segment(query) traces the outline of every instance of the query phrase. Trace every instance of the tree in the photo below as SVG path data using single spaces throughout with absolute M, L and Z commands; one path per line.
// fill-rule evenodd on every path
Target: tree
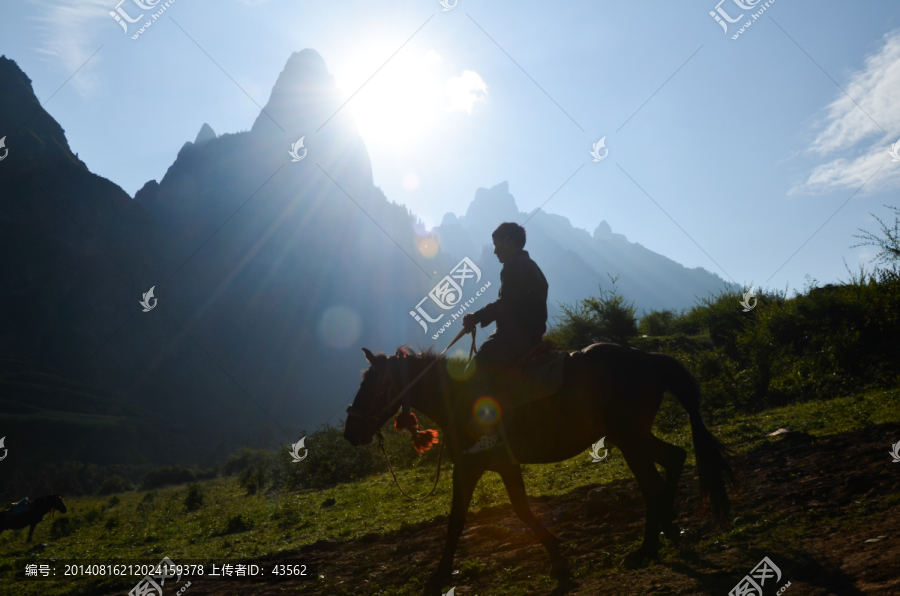
M 677 313 L 671 310 L 652 310 L 648 313 L 645 312 L 641 318 L 639 327 L 641 332 L 650 336 L 662 336 L 669 335 L 673 333 L 674 324 L 677 319 Z
M 892 229 L 887 226 L 878 216 L 870 213 L 878 222 L 881 225 L 883 237 L 861 229 L 859 230 L 865 234 L 853 236 L 865 240 L 863 243 L 852 246 L 851 248 L 868 245 L 876 246 L 881 249 L 873 261 L 878 260 L 885 264 L 890 264 L 893 262 L 900 261 L 900 217 L 896 217 L 894 225 Z M 900 216 L 900 209 L 892 206 L 884 205 L 886 207 L 894 210 L 897 216 Z
M 573 305 L 559 304 L 563 313 L 548 334 L 548 338 L 559 344 L 572 347 L 582 347 L 599 342 L 610 342 L 627 345 L 629 340 L 639 335 L 633 302 L 628 304 L 623 296 L 618 295 L 615 284 L 619 276 L 610 277 L 614 290 L 608 291 L 599 286 L 600 297 L 590 297 L 582 300 Z

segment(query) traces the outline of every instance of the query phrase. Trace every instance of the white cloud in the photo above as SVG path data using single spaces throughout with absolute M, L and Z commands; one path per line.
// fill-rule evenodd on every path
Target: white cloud
M 465 111 L 471 114 L 475 101 L 484 101 L 487 90 L 487 85 L 477 72 L 466 70 L 458 77 L 453 77 L 448 80 L 445 86 L 445 93 L 449 102 L 448 109 L 456 111 Z
M 883 48 L 866 58 L 862 69 L 852 74 L 844 87 L 848 94 L 838 91 L 838 96 L 827 108 L 823 123 L 824 128 L 813 141 L 808 151 L 817 155 L 824 156 L 840 151 L 845 155 L 852 152 L 855 157 L 839 157 L 815 167 L 806 182 L 792 189 L 791 193 L 808 192 L 821 192 L 842 188 L 858 188 L 876 172 L 880 166 L 885 166 L 866 187 L 867 192 L 900 185 L 900 168 L 893 164 L 888 153 L 892 142 L 900 138 L 900 110 L 896 109 L 897 99 L 900 95 L 900 28 L 885 35 Z
M 116 4 L 115 0 L 58 0 L 52 5 L 34 0 L 33 4 L 37 5 L 37 37 L 35 51 L 57 61 L 61 69 L 71 74 L 76 72 L 101 45 L 98 33 L 103 30 L 104 21 L 108 21 L 111 29 L 119 28 L 109 14 Z M 97 82 L 85 72 L 85 68 L 69 83 L 83 93 L 90 93 Z

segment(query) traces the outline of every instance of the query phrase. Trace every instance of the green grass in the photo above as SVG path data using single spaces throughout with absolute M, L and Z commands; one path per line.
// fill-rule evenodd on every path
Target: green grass
M 246 561 L 295 549 L 322 539 L 341 541 L 354 540 L 371 533 L 386 534 L 400 529 L 403 522 L 412 524 L 449 514 L 452 471 L 446 463 L 435 497 L 423 502 L 409 502 L 399 493 L 388 474 L 375 475 L 358 482 L 325 489 L 291 493 L 273 492 L 248 496 L 235 477 L 200 482 L 203 504 L 191 512 L 183 504 L 190 488 L 185 485 L 148 492 L 129 492 L 110 497 L 68 498 L 69 514 L 46 519 L 36 529 L 32 545 L 25 542 L 27 530 L 0 533 L 0 571 L 9 572 L 16 557 L 23 557 L 34 544 L 49 544 L 40 558 L 91 560 L 158 559 L 167 556 L 175 562 L 210 558 Z M 900 390 L 876 391 L 856 396 L 798 404 L 740 416 L 712 430 L 738 451 L 746 451 L 770 439 L 765 436 L 783 425 L 818 436 L 846 432 L 872 424 L 895 421 L 900 401 Z M 592 464 L 588 454 L 557 464 L 523 466 L 530 496 L 562 495 L 577 487 L 632 477 L 619 452 L 613 448 L 603 464 Z M 501 594 L 525 594 L 528 586 L 544 585 L 548 577 L 532 577 L 523 583 L 514 569 L 493 568 L 489 562 L 459 561 L 468 574 L 492 574 L 502 586 Z M 508 501 L 499 476 L 488 472 L 475 491 L 471 512 Z M 705 544 L 738 539 L 747 532 L 758 533 L 786 523 L 778 520 L 747 519 L 736 525 L 727 537 L 711 535 Z M 402 485 L 414 495 L 427 492 L 433 480 L 433 467 L 397 471 Z M 15 593 L 22 596 L 64 594 L 91 581 L 67 583 L 16 584 Z M 689 426 L 684 426 L 660 437 L 689 449 L 689 464 L 693 463 Z M 383 592 L 397 595 L 416 592 L 412 586 Z M 632 545 L 622 545 L 604 556 L 616 556 Z M 136 582 L 127 580 L 114 586 L 130 588 Z M 333 497 L 335 505 L 323 508 L 322 503 Z M 598 573 L 584 568 L 576 573 Z M 66 530 L 59 520 L 68 518 Z M 7 578 L 0 586 L 11 588 Z

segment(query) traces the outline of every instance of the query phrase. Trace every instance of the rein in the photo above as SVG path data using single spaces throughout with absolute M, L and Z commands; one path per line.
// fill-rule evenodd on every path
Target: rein
M 397 404 L 412 387 L 417 382 L 426 374 L 453 345 L 467 333 L 465 330 L 461 330 L 453 340 L 429 365 L 389 402 L 375 418 L 379 419 L 386 414 L 390 414 L 392 410 L 396 408 Z M 472 329 L 472 341 L 469 358 L 471 359 L 476 350 L 476 330 Z
M 441 472 L 442 457 L 444 448 L 445 440 L 441 441 L 437 466 L 436 477 L 433 485 L 431 489 L 427 494 L 420 497 L 413 497 L 406 492 L 400 484 L 397 478 L 392 465 L 384 448 L 384 436 L 379 428 L 377 434 L 379 442 L 379 448 L 387 463 L 393 479 L 396 485 L 403 495 L 412 501 L 421 501 L 426 499 L 433 495 L 437 487 Z M 417 381 L 421 379 L 430 368 L 462 337 L 468 332 L 462 329 L 459 333 L 443 352 L 414 379 L 382 410 L 382 413 L 392 408 L 396 408 L 397 403 L 410 389 Z M 476 350 L 476 330 L 472 329 L 472 342 L 469 355 L 470 361 Z M 391 382 L 393 387 L 393 376 L 391 376 Z

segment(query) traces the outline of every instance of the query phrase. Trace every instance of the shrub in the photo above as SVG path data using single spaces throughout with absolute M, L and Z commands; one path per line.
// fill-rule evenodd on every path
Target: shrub
M 677 314 L 671 310 L 664 310 L 660 311 L 652 310 L 650 312 L 643 315 L 640 320 L 639 327 L 640 332 L 649 336 L 666 336 L 674 333 L 674 324 L 677 318 Z
M 128 492 L 134 490 L 134 485 L 128 480 L 121 476 L 115 475 L 109 477 L 104 480 L 97 492 L 97 495 L 103 496 L 118 493 Z
M 49 533 L 52 540 L 56 540 L 71 535 L 76 529 L 76 525 L 70 516 L 61 516 L 61 517 L 54 519 L 51 525 Z
M 143 499 L 137 506 L 137 511 L 141 513 L 145 512 L 152 509 L 154 500 L 157 495 L 156 491 L 150 491 L 144 495 Z
M 563 314 L 559 317 L 559 323 L 553 326 L 547 337 L 559 345 L 580 348 L 597 342 L 612 342 L 627 346 L 630 340 L 638 335 L 638 329 L 633 302 L 629 305 L 623 296 L 619 295 L 614 285 L 619 277 L 610 277 L 614 290 L 607 291 L 600 287 L 600 297 L 587 297 L 573 305 L 560 304 L 560 308 Z
M 184 506 L 186 511 L 195 511 L 203 505 L 204 497 L 201 486 L 195 483 L 190 486 L 184 501 Z
M 223 534 L 229 534 L 238 533 L 250 530 L 252 528 L 252 524 L 248 521 L 244 519 L 242 515 L 238 514 L 230 518 Z
M 271 466 L 275 463 L 275 453 L 270 450 L 254 450 L 247 448 L 242 448 L 239 452 L 230 456 L 223 468 L 223 474 L 227 476 L 231 476 L 235 474 L 239 474 L 250 468 L 265 469 Z
M 248 495 L 253 495 L 264 488 L 267 480 L 266 468 L 261 466 L 259 467 L 251 467 L 244 470 L 240 475 L 238 480 L 240 485 L 246 489 Z
M 145 474 L 141 489 L 146 490 L 171 485 L 190 483 L 196 481 L 195 475 L 190 469 L 176 465 L 156 468 L 152 469 Z

